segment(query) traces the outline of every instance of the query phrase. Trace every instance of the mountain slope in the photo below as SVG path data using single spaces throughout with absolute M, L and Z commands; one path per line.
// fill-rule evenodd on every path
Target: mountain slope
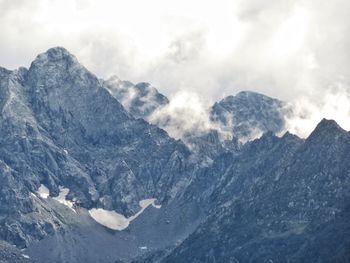
M 339 127 L 334 121 L 323 120 L 304 143 L 289 134 L 280 139 L 269 134 L 247 145 L 245 150 L 235 159 L 233 164 L 225 173 L 224 178 L 211 195 L 215 205 L 208 217 L 190 237 L 160 262 L 301 262 L 348 262 L 350 249 L 349 242 L 350 225 L 346 223 L 349 219 L 350 196 L 348 191 L 350 183 L 349 164 L 346 160 L 350 159 L 350 134 Z
M 16 71 L 1 70 L 1 95 L 0 156 L 3 181 L 1 198 L 7 202 L 2 204 L 1 209 L 8 217 L 2 218 L 0 235 L 3 239 L 23 247 L 27 245 L 33 240 L 42 238 L 64 223 L 53 215 L 41 216 L 41 209 L 36 206 L 37 200 L 30 193 L 36 193 L 41 184 L 48 188 L 51 196 L 57 196 L 60 191 L 59 187 L 69 188 L 68 199 L 85 208 L 100 207 L 110 210 L 116 210 L 128 216 L 135 213 L 139 209 L 138 201 L 148 198 L 157 198 L 160 203 L 172 198 L 166 195 L 172 188 L 176 192 L 176 184 L 186 179 L 186 166 L 185 159 L 190 153 L 182 143 L 171 138 L 163 131 L 141 119 L 137 120 L 127 113 L 118 101 L 102 86 L 97 78 L 77 62 L 76 58 L 63 48 L 53 48 L 38 56 L 33 62 L 29 70 L 23 69 Z M 39 224 L 34 222 L 40 218 Z
M 22 68 L 12 71 L 0 68 L 0 238 L 0 260 L 26 262 L 209 262 L 349 262 L 350 170 L 350 134 L 331 120 L 322 120 L 306 141 L 287 132 L 281 138 L 275 135 L 284 129 L 285 103 L 253 92 L 244 92 L 228 97 L 212 107 L 212 119 L 237 137 L 223 141 L 218 130 L 212 129 L 198 137 L 190 134 L 184 139 L 192 143 L 191 148 L 172 138 L 164 131 L 144 120 L 155 110 L 169 101 L 146 83 L 135 85 L 115 79 L 103 81 L 84 68 L 73 55 L 63 48 L 51 48 L 36 58 L 28 69 Z M 138 95 L 130 100 L 129 89 L 136 89 Z M 126 221 L 126 225 L 119 229 L 110 226 Z M 91 210 L 101 213 L 93 218 Z M 254 140 L 257 130 L 260 138 Z

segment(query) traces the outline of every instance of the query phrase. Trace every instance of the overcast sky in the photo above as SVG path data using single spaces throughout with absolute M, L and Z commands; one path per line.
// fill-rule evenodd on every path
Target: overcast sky
M 100 77 L 106 78 L 114 74 L 125 80 L 150 82 L 168 96 L 179 90 L 186 90 L 204 94 L 209 99 L 216 100 L 240 90 L 253 90 L 286 100 L 291 100 L 301 95 L 312 97 L 320 97 L 331 90 L 340 86 L 347 91 L 350 77 L 350 0 L 297 0 L 293 1 L 281 0 L 179 0 L 175 1 L 163 0 L 6 0 L 0 0 L 0 65 L 12 69 L 22 65 L 28 67 L 37 54 L 55 46 L 64 46 L 71 52 L 89 69 Z

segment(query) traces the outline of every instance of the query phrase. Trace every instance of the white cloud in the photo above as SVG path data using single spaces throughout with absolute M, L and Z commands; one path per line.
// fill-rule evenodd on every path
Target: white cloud
M 183 138 L 186 134 L 190 133 L 198 135 L 207 131 L 212 128 L 216 128 L 215 124 L 210 121 L 209 110 L 204 101 L 204 99 L 199 97 L 197 93 L 190 92 L 183 90 L 178 92 L 170 98 L 170 103 L 156 110 L 149 118 L 150 122 L 158 125 L 163 128 L 173 137 L 178 139 Z
M 343 129 L 350 130 L 350 94 L 349 89 L 345 87 L 342 83 L 337 83 L 330 87 L 322 98 L 301 97 L 292 103 L 294 111 L 292 115 L 287 120 L 285 129 L 301 137 L 305 138 L 314 130 L 317 125 L 323 118 L 335 120 Z
M 99 1 L 87 0 L 0 0 L 0 65 L 10 68 L 16 68 L 22 65 L 29 66 L 35 55 L 53 46 L 64 46 L 77 56 L 80 61 L 99 76 L 106 78 L 113 74 L 133 82 L 146 81 L 150 82 L 168 96 L 174 96 L 182 87 L 186 87 L 186 91 L 200 94 L 210 100 L 216 100 L 244 89 L 253 90 L 286 100 L 295 100 L 300 97 L 312 98 L 317 97 L 316 104 L 328 98 L 329 91 L 328 87 L 334 83 L 341 81 L 345 87 L 350 87 L 350 21 L 348 17 L 350 2 L 346 0 L 321 1 L 303 0 L 273 0 L 269 1 L 249 0 L 220 0 L 216 1 L 184 0 L 175 1 L 165 0 L 132 0 L 128 1 L 116 0 L 103 0 Z

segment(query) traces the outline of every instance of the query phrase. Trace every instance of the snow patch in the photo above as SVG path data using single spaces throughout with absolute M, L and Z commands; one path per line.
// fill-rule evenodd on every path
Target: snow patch
M 25 254 L 22 254 L 22 258 L 23 257 L 27 259 L 31 258 L 27 255 Z
M 110 211 L 99 208 L 98 209 L 94 208 L 89 210 L 89 213 L 92 218 L 98 223 L 107 227 L 114 230 L 122 230 L 128 227 L 129 223 L 129 220 L 122 215 L 114 211 Z
M 125 216 L 114 211 L 111 211 L 105 210 L 101 208 L 94 208 L 89 210 L 89 213 L 92 218 L 98 223 L 107 227 L 114 230 L 119 230 L 119 231 L 123 230 L 129 226 L 130 222 L 137 218 L 140 214 L 141 215 L 146 208 L 151 205 L 157 209 L 161 208 L 161 205 L 156 205 L 155 203 L 156 199 L 152 198 L 153 199 L 145 199 L 140 201 L 139 204 L 141 208 L 136 214 L 128 218 L 125 217 Z
M 60 191 L 59 195 L 57 197 L 53 197 L 53 199 L 57 201 L 66 206 L 75 212 L 76 212 L 73 208 L 74 203 L 71 201 L 66 199 L 66 197 L 68 194 L 70 190 L 67 188 L 61 187 L 61 186 L 59 187 Z
M 50 193 L 49 189 L 44 185 L 42 183 L 37 192 L 37 194 L 42 198 L 47 199 Z
M 76 212 L 73 208 L 74 202 L 71 201 L 66 199 L 66 197 L 68 194 L 70 190 L 61 186 L 59 187 L 60 191 L 59 196 L 51 198 L 53 199 L 68 207 L 74 211 L 75 212 Z M 45 185 L 41 184 L 41 185 L 36 193 L 42 198 L 46 199 L 50 196 L 50 192 L 48 188 Z
M 138 248 L 141 250 L 147 250 L 148 249 L 147 246 L 142 246 Z
M 141 207 L 145 209 L 146 208 L 150 205 L 151 205 L 156 208 L 159 209 L 161 208 L 161 205 L 156 205 L 155 203 L 157 199 L 153 198 L 151 199 L 145 199 L 140 201 L 139 204 Z

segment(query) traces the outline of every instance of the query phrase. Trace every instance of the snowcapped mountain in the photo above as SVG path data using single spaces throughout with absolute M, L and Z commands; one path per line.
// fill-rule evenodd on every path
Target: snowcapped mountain
M 63 48 L 57 47 L 37 56 L 28 69 L 22 68 L 12 71 L 0 67 L 0 241 L 0 261 L 9 262 L 233 262 L 347 262 L 349 258 L 350 227 L 348 223 L 350 216 L 349 176 L 350 134 L 331 120 L 322 120 L 311 135 L 305 140 L 288 133 L 277 137 L 284 127 L 285 103 L 254 92 L 242 92 L 224 99 L 213 106 L 211 112 L 212 120 L 234 134 L 231 140 L 221 140 L 218 130 L 213 129 L 200 136 L 188 135 L 194 148 L 189 148 L 180 140 L 173 139 L 165 131 L 145 121 L 153 112 L 168 103 L 168 99 L 147 83 L 134 84 L 114 78 L 106 81 L 99 79 L 81 65 L 73 55 Z M 253 139 L 257 133 L 263 133 L 260 138 L 243 143 L 245 138 Z

